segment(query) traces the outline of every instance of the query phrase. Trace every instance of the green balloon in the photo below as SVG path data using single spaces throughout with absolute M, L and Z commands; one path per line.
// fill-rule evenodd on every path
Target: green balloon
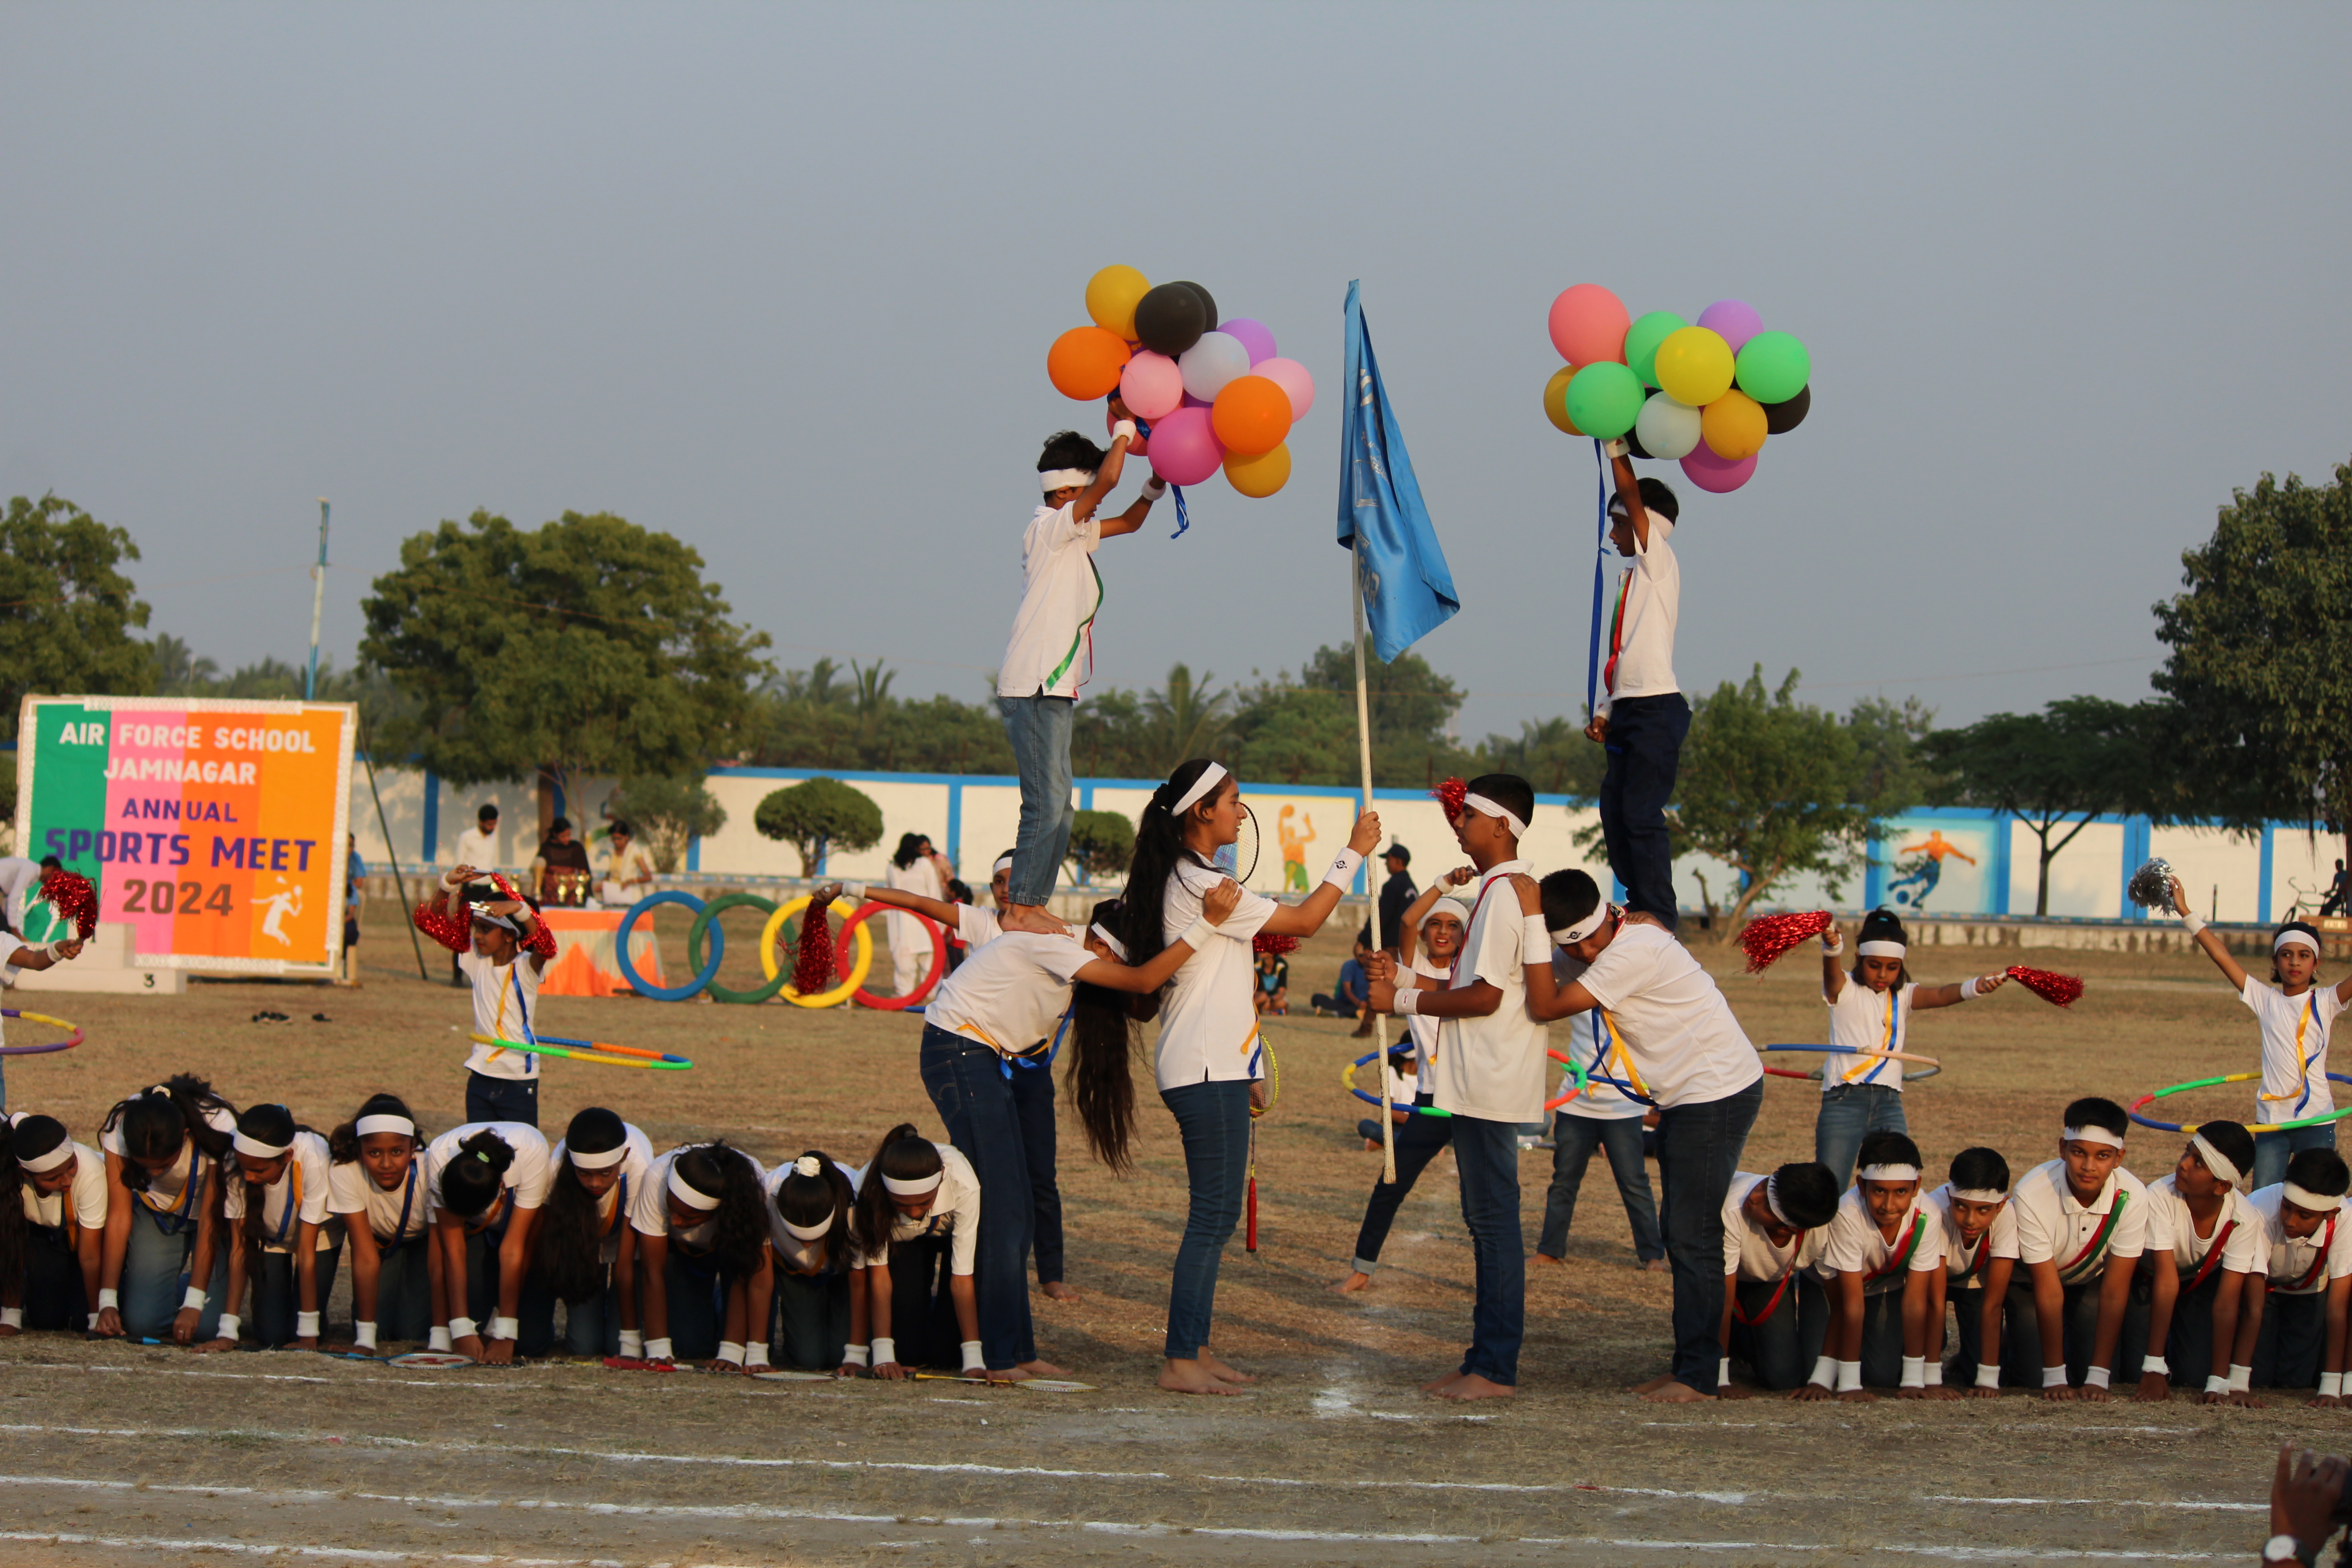
M 1634 321 L 1626 334 L 1623 348 L 1626 363 L 1644 384 L 1655 388 L 1654 361 L 1659 346 L 1669 334 L 1690 324 L 1674 312 L 1660 310 L 1647 313 Z
M 1589 436 L 1604 440 L 1616 439 L 1633 429 L 1646 396 L 1641 380 L 1626 364 L 1600 361 L 1576 371 L 1564 397 L 1569 416 L 1578 428 Z
M 1807 386 L 1810 377 L 1810 355 L 1802 343 L 1790 333 L 1766 331 L 1748 340 L 1736 356 L 1736 378 L 1738 388 L 1760 404 L 1780 404 L 1794 397 Z

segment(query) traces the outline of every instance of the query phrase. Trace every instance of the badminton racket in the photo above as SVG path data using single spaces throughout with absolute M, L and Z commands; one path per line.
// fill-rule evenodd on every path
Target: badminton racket
M 1242 817 L 1234 843 L 1218 849 L 1212 862 L 1243 887 L 1247 888 L 1258 860 L 1261 840 L 1258 823 L 1245 803 L 1242 807 Z

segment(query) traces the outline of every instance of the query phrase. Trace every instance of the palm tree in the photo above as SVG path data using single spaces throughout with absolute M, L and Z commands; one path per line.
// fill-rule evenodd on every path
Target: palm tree
M 157 674 L 158 691 L 169 695 L 184 695 L 202 691 L 218 679 L 218 667 L 214 660 L 194 657 L 188 644 L 168 634 L 159 634 L 151 646 Z
M 1185 663 L 1172 665 L 1163 689 L 1147 692 L 1142 706 L 1146 753 L 1162 775 L 1188 759 L 1213 754 L 1230 741 L 1233 722 L 1233 692 L 1212 689 L 1213 672 L 1203 672 L 1197 684 Z

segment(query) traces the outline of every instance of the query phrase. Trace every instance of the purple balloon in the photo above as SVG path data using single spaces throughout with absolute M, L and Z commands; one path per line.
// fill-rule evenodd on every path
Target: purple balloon
M 1679 459 L 1684 474 L 1698 488 L 1712 493 L 1726 493 L 1740 489 L 1752 476 L 1758 464 L 1758 455 L 1753 454 L 1733 463 L 1717 457 L 1703 440 L 1690 454 Z
M 1760 316 L 1752 307 L 1739 300 L 1725 300 L 1711 304 L 1701 312 L 1696 324 L 1714 331 L 1723 338 L 1735 355 L 1746 342 L 1764 330 Z
M 1217 330 L 1238 339 L 1247 350 L 1249 363 L 1254 366 L 1263 361 L 1276 356 L 1277 353 L 1275 337 L 1265 325 L 1254 319 L 1239 318 L 1220 323 Z

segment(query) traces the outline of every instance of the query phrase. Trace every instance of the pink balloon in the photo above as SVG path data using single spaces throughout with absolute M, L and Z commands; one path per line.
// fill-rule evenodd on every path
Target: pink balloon
M 1551 304 L 1548 323 L 1551 342 L 1561 357 L 1580 369 L 1588 363 L 1604 361 L 1624 363 L 1623 342 L 1632 320 L 1626 307 L 1610 289 L 1597 284 L 1579 283 L 1563 291 Z
M 1251 373 L 1276 382 L 1288 396 L 1292 406 L 1294 425 L 1307 415 L 1314 401 L 1314 384 L 1308 371 L 1297 361 L 1276 357 L 1254 363 Z
M 1275 339 L 1269 329 L 1255 319 L 1239 318 L 1219 323 L 1217 330 L 1238 339 L 1248 352 L 1249 362 L 1253 367 L 1265 360 L 1275 357 L 1277 352 Z
M 1155 474 L 1172 485 L 1192 485 L 1202 483 L 1219 470 L 1225 452 L 1213 432 L 1209 411 L 1205 408 L 1181 408 L 1153 425 L 1150 461 Z
M 1714 493 L 1726 493 L 1740 489 L 1752 476 L 1758 464 L 1758 455 L 1752 454 L 1735 462 L 1728 462 L 1717 457 L 1703 440 L 1690 454 L 1680 460 L 1685 476 L 1700 489 Z
M 1760 315 L 1749 305 L 1735 299 L 1713 302 L 1701 312 L 1696 324 L 1715 331 L 1723 338 L 1735 355 L 1747 342 L 1763 331 Z
M 1131 458 L 1143 458 L 1149 456 L 1150 440 L 1147 437 L 1139 434 L 1130 442 L 1127 455 Z M 1105 418 L 1107 437 L 1106 448 L 1109 438 L 1115 435 L 1118 416 L 1106 406 Z
M 1184 395 L 1180 368 L 1173 359 L 1145 349 L 1132 355 L 1122 372 L 1119 384 L 1120 396 L 1133 415 L 1143 420 L 1156 420 L 1180 407 Z

